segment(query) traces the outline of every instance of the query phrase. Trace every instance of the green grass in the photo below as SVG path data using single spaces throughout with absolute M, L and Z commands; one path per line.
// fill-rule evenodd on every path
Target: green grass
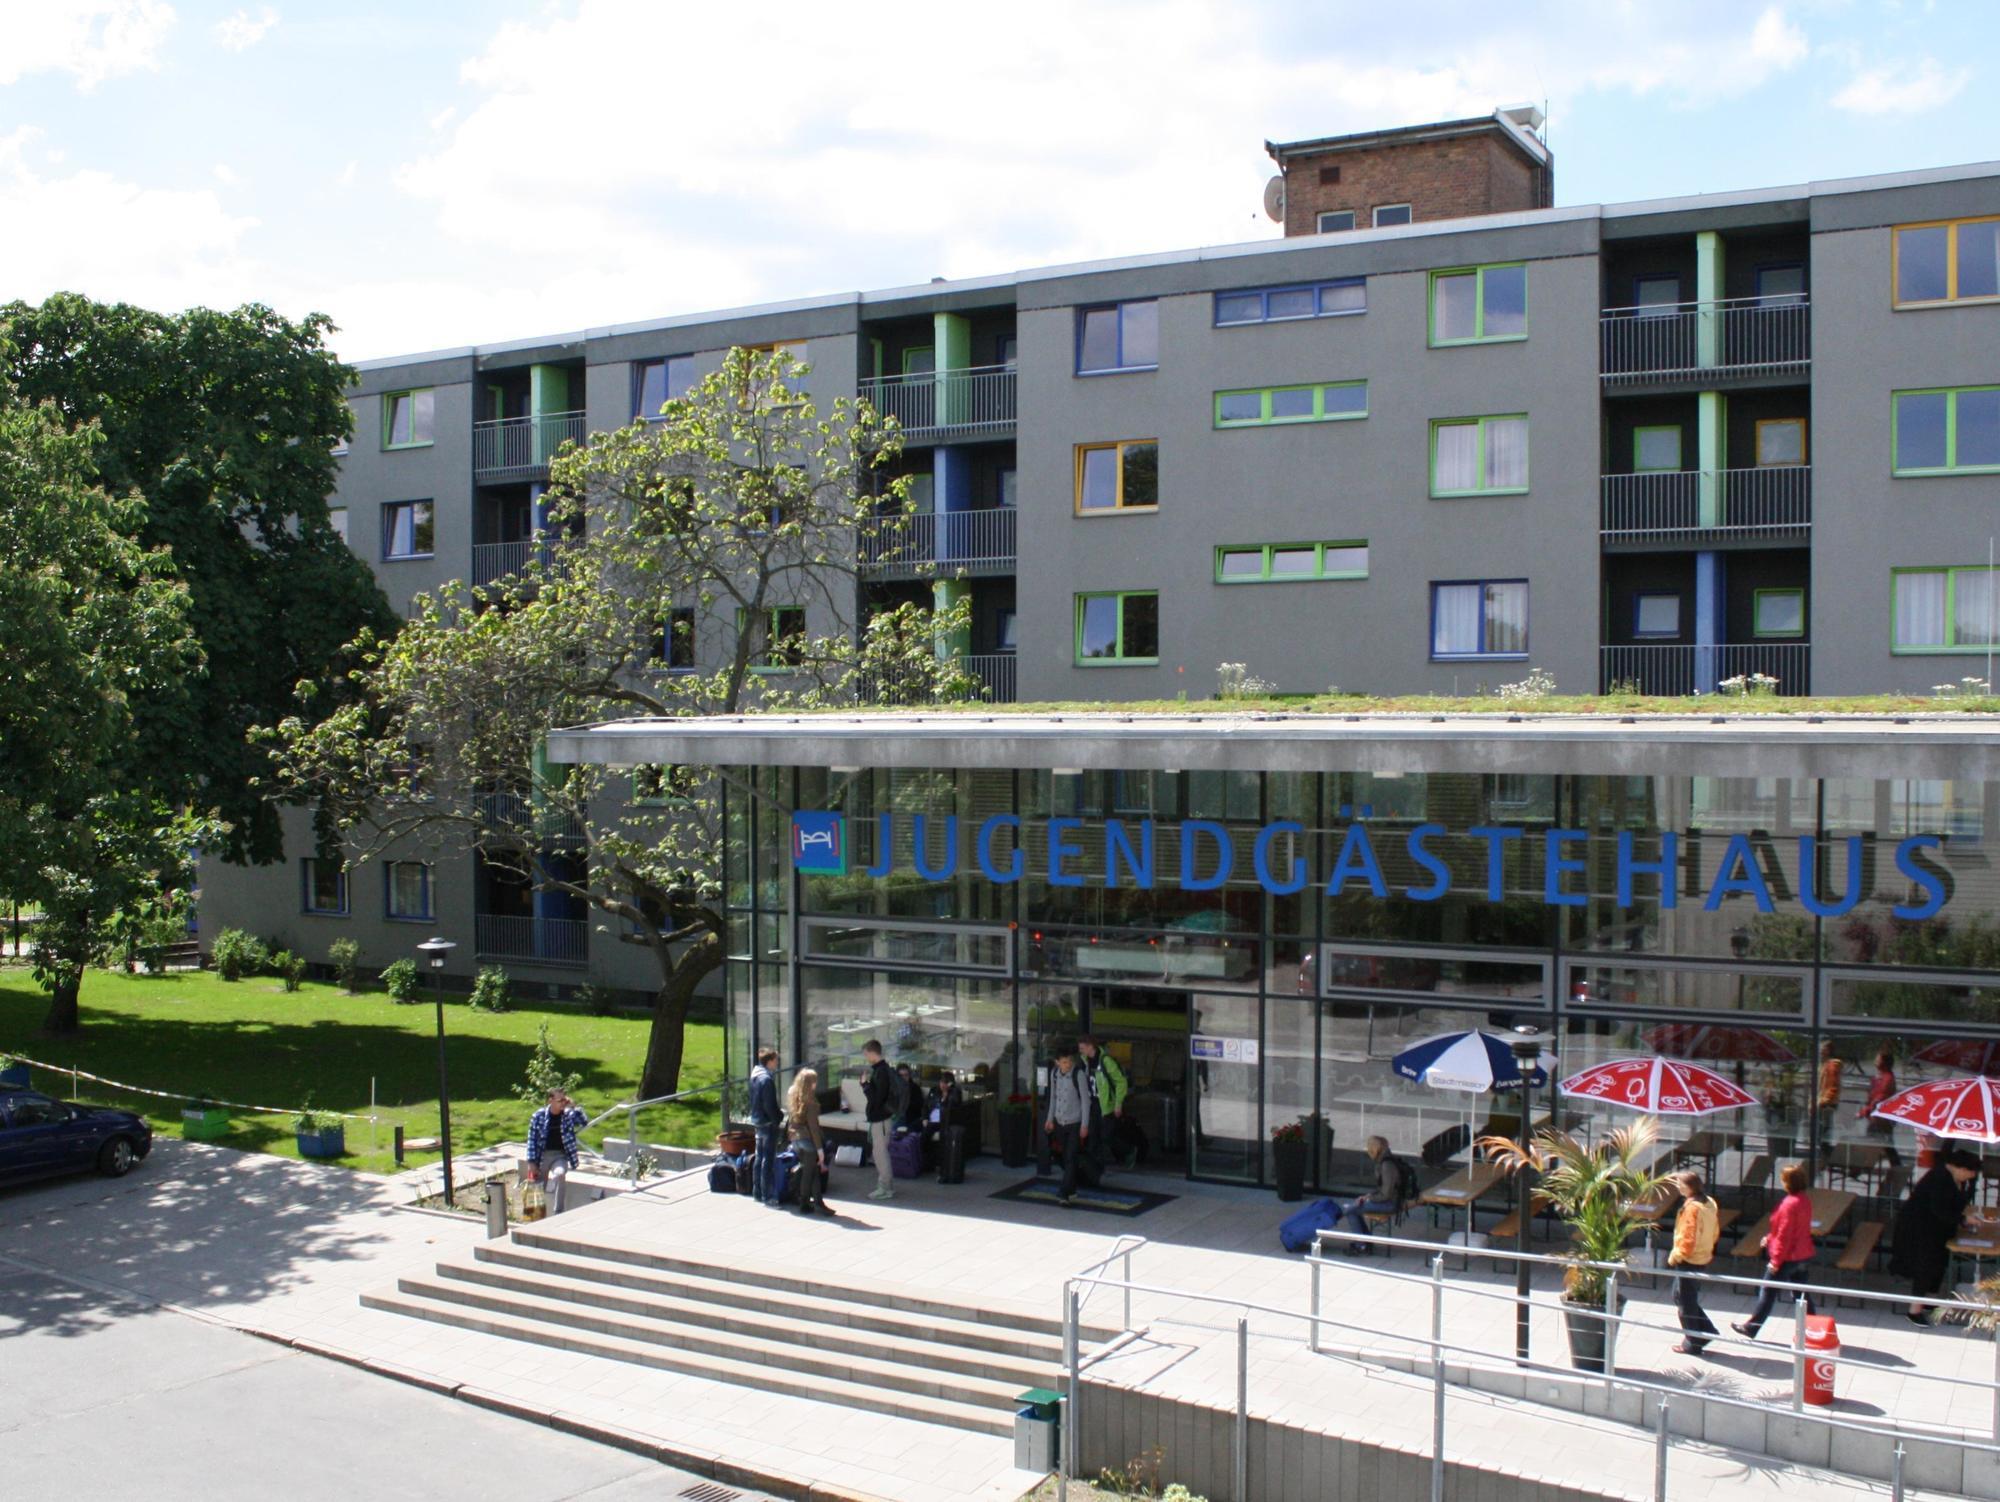
M 315 1107 L 365 1115 L 374 1078 L 380 1119 L 373 1153 L 366 1121 L 347 1122 L 348 1166 L 392 1170 L 393 1126 L 401 1123 L 412 1138 L 437 1132 L 435 1012 L 431 1004 L 399 1006 L 379 991 L 350 997 L 331 985 L 308 983 L 290 995 L 268 976 L 228 984 L 208 972 L 149 977 L 93 971 L 83 983 L 81 1033 L 65 1040 L 38 1036 L 47 1000 L 23 968 L 0 972 L 0 1053 L 14 1053 L 172 1094 L 171 1100 L 145 1097 L 80 1080 L 77 1098 L 138 1111 L 161 1133 L 179 1136 L 182 1100 L 198 1096 L 294 1109 L 310 1094 Z M 446 1024 L 454 1150 L 464 1151 L 525 1135 L 529 1109 L 513 1096 L 544 1021 L 563 1068 L 582 1074 L 577 1100 L 592 1116 L 630 1096 L 636 1087 L 648 1034 L 647 1020 L 522 1007 L 502 1013 L 477 1012 L 447 997 Z M 644 1112 L 641 1132 L 651 1140 L 696 1144 L 712 1140 L 719 1114 L 713 1098 Z M 225 1145 L 297 1157 L 292 1116 L 238 1112 Z M 681 1080 L 685 1089 L 715 1081 L 722 1072 L 722 1028 L 716 1024 L 691 1024 Z M 70 1078 L 37 1071 L 36 1086 L 69 1097 Z M 588 1137 L 625 1132 L 622 1116 Z M 412 1165 L 435 1160 L 412 1153 Z
M 1717 694 L 1663 698 L 1636 694 L 1550 694 L 1537 698 L 1511 699 L 1492 694 L 1371 696 L 1359 694 L 1321 693 L 1171 700 L 992 703 L 974 702 L 891 708 L 869 706 L 869 712 L 934 716 L 943 714 L 1010 715 L 1156 714 L 1215 715 L 1258 713 L 1340 716 L 1377 715 L 1668 716 L 1935 716 L 2000 715 L 2000 695 L 1936 697 L 1913 695 L 1799 696 Z M 825 706 L 820 713 L 853 714 L 854 706 Z

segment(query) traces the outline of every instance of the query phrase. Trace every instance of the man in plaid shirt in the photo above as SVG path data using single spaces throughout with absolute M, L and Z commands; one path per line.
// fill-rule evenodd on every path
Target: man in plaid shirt
M 585 1113 L 572 1102 L 562 1089 L 549 1092 L 547 1105 L 536 1110 L 531 1117 L 527 1142 L 528 1179 L 541 1178 L 545 1181 L 549 1215 L 559 1214 L 563 1210 L 567 1173 L 579 1165 L 578 1132 L 588 1122 Z

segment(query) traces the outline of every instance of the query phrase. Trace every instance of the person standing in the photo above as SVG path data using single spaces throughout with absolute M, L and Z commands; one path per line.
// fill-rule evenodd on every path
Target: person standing
M 1078 1068 L 1074 1050 L 1062 1044 L 1057 1054 L 1055 1072 L 1049 1076 L 1046 1134 L 1062 1153 L 1063 1168 L 1059 1200 L 1063 1206 L 1074 1205 L 1081 1154 L 1089 1149 L 1089 1121 L 1083 1071 Z
M 1822 1043 L 1819 1058 L 1817 1099 L 1819 1140 L 1822 1148 L 1832 1141 L 1839 1108 L 1844 1062 L 1837 1056 L 1832 1040 Z
M 889 1146 L 895 1115 L 896 1088 L 895 1076 L 885 1061 L 880 1040 L 871 1039 L 862 1047 L 867 1069 L 863 1083 L 866 1122 L 878 1183 L 868 1198 L 876 1200 L 894 1199 L 893 1170 Z
M 815 1211 L 830 1216 L 834 1214 L 824 1198 L 826 1144 L 820 1120 L 817 1092 L 818 1074 L 807 1066 L 798 1071 L 789 1092 L 787 1106 L 790 1135 L 798 1164 L 799 1195 L 796 1213 L 807 1216 Z
M 538 1178 L 544 1182 L 549 1216 L 560 1214 L 565 1207 L 566 1177 L 579 1163 L 578 1133 L 588 1124 L 584 1112 L 574 1104 L 562 1088 L 549 1091 L 546 1105 L 532 1113 L 527 1136 L 527 1177 L 531 1182 Z
M 753 1194 L 757 1202 L 781 1209 L 776 1182 L 778 1153 L 782 1150 L 784 1135 L 784 1118 L 775 1071 L 779 1056 L 774 1048 L 766 1047 L 758 1050 L 749 1085 L 749 1117 L 755 1133 L 755 1151 L 752 1170 Z
M 1701 1277 L 1711 1265 L 1719 1232 L 1719 1210 L 1715 1199 L 1706 1195 L 1702 1174 L 1689 1170 L 1670 1175 L 1669 1180 L 1682 1195 L 1682 1204 L 1676 1219 L 1673 1244 L 1667 1265 L 1680 1271 L 1673 1289 L 1684 1339 L 1672 1349 L 1682 1355 L 1699 1355 L 1719 1332 L 1701 1305 Z
M 1787 1164 L 1780 1175 L 1785 1194 L 1771 1216 L 1770 1229 L 1763 1242 L 1766 1259 L 1766 1280 L 1748 1321 L 1731 1324 L 1736 1333 L 1753 1341 L 1774 1309 L 1778 1293 L 1777 1283 L 1807 1284 L 1815 1252 L 1812 1230 L 1812 1205 L 1807 1193 L 1809 1178 L 1804 1164 L 1796 1162 Z M 1809 1294 L 1794 1294 L 1794 1299 L 1804 1298 L 1806 1314 L 1815 1311 Z
M 1894 1276 L 1910 1279 L 1912 1299 L 1921 1300 L 1934 1296 L 1942 1286 L 1950 1264 L 1949 1242 L 1958 1234 L 1972 1205 L 1980 1160 L 1966 1150 L 1954 1149 L 1944 1154 L 1941 1161 L 1924 1174 L 1896 1212 L 1889 1268 Z M 1938 1312 L 1933 1306 L 1913 1303 L 1905 1313 L 1912 1324 L 1927 1326 L 1935 1323 Z
M 1078 1039 L 1078 1050 L 1086 1075 L 1086 1092 L 1089 1109 L 1089 1137 L 1092 1155 L 1101 1166 L 1109 1163 L 1114 1125 L 1121 1119 L 1128 1088 L 1127 1076 L 1115 1059 L 1105 1052 L 1093 1036 L 1086 1034 Z
M 1894 1052 L 1887 1045 L 1877 1052 L 1866 1100 L 1857 1113 L 1858 1118 L 1864 1120 L 1866 1134 L 1881 1141 L 1887 1162 L 1893 1167 L 1901 1162 L 1894 1142 L 1894 1128 L 1890 1121 L 1875 1117 L 1874 1112 L 1896 1093 L 1897 1085 L 1893 1067 Z

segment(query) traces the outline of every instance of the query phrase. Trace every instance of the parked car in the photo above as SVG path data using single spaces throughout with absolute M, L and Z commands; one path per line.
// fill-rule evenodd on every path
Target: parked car
M 66 1103 L 30 1089 L 0 1089 L 0 1185 L 92 1169 L 115 1178 L 125 1173 L 151 1150 L 151 1126 L 141 1117 L 126 1111 Z

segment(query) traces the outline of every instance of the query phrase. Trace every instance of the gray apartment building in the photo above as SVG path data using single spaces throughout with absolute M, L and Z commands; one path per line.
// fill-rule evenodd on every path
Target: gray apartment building
M 997 702 L 1207 698 L 1227 660 L 1287 691 L 1478 693 L 1544 669 L 1566 693 L 1625 686 L 1682 695 L 1761 673 L 1784 695 L 1914 691 L 1988 671 L 2000 619 L 1991 559 L 2000 524 L 2000 163 L 1662 201 L 1548 208 L 1554 168 L 1526 110 L 1490 119 L 1269 147 L 1281 170 L 1266 205 L 1286 223 L 1284 238 L 622 324 L 543 339 L 365 362 L 352 395 L 356 427 L 333 504 L 396 608 L 449 580 L 496 579 L 528 556 L 550 455 L 565 441 L 644 417 L 739 345 L 792 347 L 817 398 L 862 395 L 902 422 L 921 515 L 892 551 L 858 540 L 864 596 L 973 600 L 969 665 Z M 232 922 L 279 935 L 317 961 L 332 938 L 352 934 L 377 966 L 435 929 L 461 941 L 455 971 L 494 959 L 531 983 L 645 986 L 644 959 L 589 933 L 584 917 L 486 879 L 465 857 L 349 871 L 304 858 L 291 879 L 212 865 L 204 874 L 204 928 Z

